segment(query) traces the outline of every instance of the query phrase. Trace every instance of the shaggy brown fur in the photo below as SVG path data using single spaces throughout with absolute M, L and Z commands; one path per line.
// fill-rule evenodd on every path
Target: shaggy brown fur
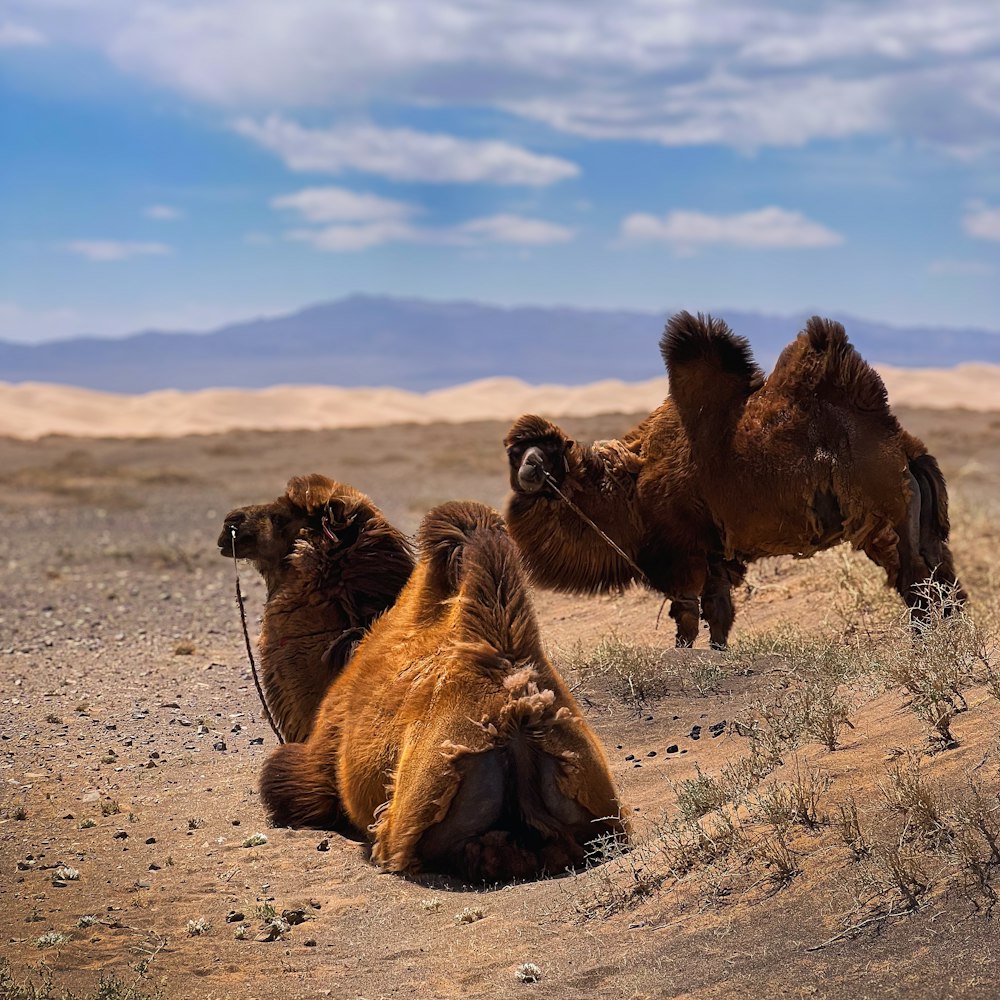
M 262 685 L 282 738 L 299 742 L 308 736 L 314 716 L 332 679 L 337 675 L 366 628 L 394 602 L 413 568 L 413 556 L 408 542 L 385 518 L 368 497 L 349 486 L 315 474 L 290 479 L 285 494 L 268 504 L 241 507 L 227 514 L 218 542 L 222 555 L 232 558 L 234 538 L 237 557 L 251 560 L 266 581 L 267 597 L 259 643 Z
M 918 615 L 924 610 L 924 581 L 932 579 L 955 588 L 955 599 L 964 600 L 948 547 L 947 491 L 937 463 L 919 440 L 905 432 L 889 409 L 884 384 L 848 342 L 842 325 L 815 317 L 781 356 L 767 380 L 750 355 L 749 345 L 717 320 L 681 312 L 670 321 L 660 345 L 670 378 L 671 397 L 621 441 L 582 447 L 542 418 L 527 416 L 517 420 L 506 438 L 513 492 L 508 505 L 508 522 L 538 584 L 575 592 L 621 587 L 637 575 L 549 489 L 539 465 L 639 564 L 652 586 L 674 599 L 678 646 L 691 644 L 697 635 L 698 594 L 714 646 L 724 646 L 733 620 L 730 588 L 741 580 L 746 563 L 768 555 L 791 554 L 804 557 L 847 540 L 885 570 L 888 581 Z M 625 471 L 618 456 L 623 451 L 633 457 Z
M 391 872 L 446 871 L 467 879 L 494 881 L 556 873 L 585 859 L 587 842 L 606 834 L 627 834 L 628 827 L 602 750 L 563 681 L 544 654 L 517 553 L 497 512 L 475 502 L 450 502 L 431 510 L 418 533 L 420 561 L 394 607 L 377 621 L 327 695 L 309 740 L 279 748 L 266 763 L 260 791 L 273 823 L 294 826 L 327 826 L 343 812 L 358 830 L 371 832 L 373 861 Z

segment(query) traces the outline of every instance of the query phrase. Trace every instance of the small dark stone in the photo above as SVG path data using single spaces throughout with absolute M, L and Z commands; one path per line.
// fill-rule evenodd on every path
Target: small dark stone
M 678 752 L 679 748 L 677 744 L 672 744 L 666 748 L 666 754 L 673 754 Z
M 282 917 L 288 924 L 293 926 L 304 923 L 307 918 L 304 909 L 300 908 L 287 909 L 282 911 Z
M 647 753 L 647 757 L 656 757 L 658 753 L 654 750 L 652 750 Z
M 235 827 L 237 827 L 241 825 L 241 820 L 237 819 L 233 819 L 231 824 Z
M 235 910 L 229 912 L 226 917 L 226 922 L 231 923 L 244 921 L 246 915 L 241 911 Z
M 66 820 L 72 820 L 75 818 L 74 814 L 70 813 L 65 815 L 64 815 L 63 819 Z
M 227 746 L 224 740 L 220 739 L 213 743 L 213 749 L 221 752 L 226 750 Z
M 330 843 L 329 839 L 325 838 L 321 840 L 317 846 L 317 851 L 325 852 L 330 850 Z
M 634 754 L 630 754 L 625 757 L 625 762 L 630 762 L 635 760 L 635 758 Z
M 618 750 L 622 750 L 623 749 L 623 745 L 616 745 L 616 749 Z
M 156 838 L 154 837 L 150 837 L 146 839 L 145 843 L 148 845 L 155 844 L 156 842 Z
M 317 947 L 317 941 L 311 938 L 304 941 L 303 944 L 306 947 Z
M 263 745 L 263 737 L 250 738 L 249 745 Z
M 123 840 L 128 839 L 129 836 L 126 830 L 117 830 L 113 836 L 113 839 L 119 840 Z
M 157 871 L 161 870 L 161 866 L 153 861 L 148 867 L 148 871 Z

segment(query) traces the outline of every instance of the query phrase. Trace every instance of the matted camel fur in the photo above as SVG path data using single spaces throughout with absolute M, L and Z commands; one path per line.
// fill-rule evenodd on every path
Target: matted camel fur
M 410 545 L 367 496 L 349 486 L 316 474 L 290 478 L 284 495 L 269 503 L 237 508 L 226 515 L 218 543 L 222 555 L 232 558 L 234 542 L 237 557 L 251 560 L 266 581 L 267 597 L 258 644 L 263 691 L 282 737 L 290 742 L 305 740 L 327 688 L 373 620 L 391 606 L 411 573 L 414 562 Z
M 451 873 L 470 880 L 500 881 L 557 873 L 585 861 L 589 842 L 606 836 L 627 836 L 628 826 L 603 751 L 562 679 L 545 655 L 518 554 L 498 512 L 472 501 L 446 503 L 429 512 L 418 531 L 419 563 L 393 608 L 377 620 L 327 694 L 309 739 L 277 749 L 265 764 L 260 794 L 274 824 L 329 827 L 342 815 L 372 838 L 372 859 L 386 870 L 411 873 L 426 870 Z
M 712 645 L 724 648 L 734 619 L 731 589 L 742 581 L 747 563 L 765 556 L 791 554 L 802 558 L 845 541 L 874 561 L 918 617 L 925 612 L 929 580 L 940 582 L 952 602 L 964 601 L 950 554 L 947 488 L 937 463 L 918 439 L 904 431 L 890 410 L 882 378 L 854 351 L 841 324 L 815 317 L 783 352 L 767 380 L 752 358 L 748 343 L 719 320 L 682 312 L 671 318 L 660 344 L 670 381 L 670 397 L 621 440 L 582 446 L 542 417 L 527 415 L 516 420 L 506 438 L 512 490 L 505 516 L 537 584 L 567 592 L 590 593 L 623 587 L 638 579 L 671 598 L 679 645 L 691 645 L 698 635 L 699 613 L 708 623 Z M 645 581 L 552 491 L 546 474 L 627 553 L 643 572 Z

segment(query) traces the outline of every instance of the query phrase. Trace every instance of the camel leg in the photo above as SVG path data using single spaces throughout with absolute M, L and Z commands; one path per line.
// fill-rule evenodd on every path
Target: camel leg
M 710 560 L 708 566 L 708 574 L 701 596 L 702 617 L 709 626 L 711 649 L 724 650 L 728 645 L 728 637 L 735 619 L 735 612 L 732 596 L 733 589 L 743 583 L 746 573 L 746 564 L 734 559 L 727 560 Z
M 700 621 L 700 607 L 697 595 L 691 594 L 687 594 L 672 600 L 669 614 L 675 621 L 677 625 L 675 647 L 684 648 L 693 646 L 698 636 Z

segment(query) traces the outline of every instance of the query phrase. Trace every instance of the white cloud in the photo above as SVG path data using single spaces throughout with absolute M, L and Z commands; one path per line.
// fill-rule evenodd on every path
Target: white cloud
M 417 207 L 411 204 L 366 193 L 359 193 L 337 187 L 313 187 L 271 199 L 272 208 L 296 211 L 307 221 L 313 223 L 400 220 L 415 214 Z
M 441 227 L 418 227 L 404 220 L 384 219 L 352 224 L 338 224 L 316 229 L 295 229 L 286 233 L 286 238 L 310 244 L 319 250 L 341 252 L 358 251 L 385 244 L 398 243 L 471 247 L 498 244 L 538 246 L 569 241 L 576 235 L 573 230 L 551 222 L 510 214 L 501 214 L 469 220 L 453 226 Z
M 172 206 L 164 204 L 153 204 L 146 207 L 143 211 L 144 216 L 151 219 L 159 221 L 173 221 L 180 217 L 183 213 L 178 209 Z
M 758 249 L 827 247 L 843 243 L 843 236 L 797 211 L 793 211 L 774 206 L 769 206 L 758 210 L 732 215 L 715 215 L 694 211 L 675 211 L 663 216 L 641 213 L 630 214 L 622 222 L 620 236 L 624 243 L 667 243 L 680 253 L 692 253 L 699 247 L 716 245 Z
M 1000 241 L 1000 208 L 987 205 L 981 202 L 973 202 L 968 207 L 962 221 L 964 231 L 971 237 L 984 240 Z
M 335 4 L 307 0 L 198 0 L 104 0 L 86 5 L 58 0 L 13 0 L 11 7 L 55 38 L 100 49 L 123 70 L 196 98 L 243 111 L 323 107 L 350 111 L 404 100 L 424 105 L 502 108 L 584 136 L 634 138 L 669 144 L 713 143 L 745 148 L 800 144 L 815 139 L 879 135 L 931 143 L 968 155 L 1000 145 L 1000 23 L 995 4 L 978 0 L 869 0 L 864 3 L 790 3 L 786 0 L 620 0 L 615 4 L 581 4 L 576 0 L 536 0 L 530 5 L 456 0 L 340 0 Z
M 477 182 L 499 184 L 541 186 L 575 176 L 580 172 L 575 164 L 555 157 L 536 154 L 516 145 L 496 140 L 469 140 L 445 134 L 420 132 L 407 128 L 381 128 L 370 124 L 307 128 L 282 116 L 272 115 L 261 121 L 242 117 L 232 124 L 236 131 L 278 155 L 291 170 L 337 174 L 351 169 L 400 181 L 447 182 Z
M 317 249 L 325 251 L 344 252 L 358 251 L 387 243 L 402 242 L 428 242 L 427 237 L 407 223 L 387 220 L 348 225 L 333 225 L 318 229 L 298 229 L 289 231 L 286 235 L 288 239 L 309 243 Z
M 93 262 L 106 262 L 119 261 L 137 257 L 166 255 L 172 253 L 171 247 L 157 242 L 120 241 L 114 240 L 70 240 L 61 245 L 64 249 Z
M 930 262 L 927 269 L 929 273 L 943 275 L 980 276 L 993 274 L 996 269 L 990 262 L 973 259 L 938 259 Z
M 46 36 L 36 29 L 26 25 L 5 21 L 0 24 L 0 48 L 37 47 L 47 45 Z
M 454 231 L 457 240 L 467 239 L 473 243 L 506 243 L 522 245 L 544 245 L 571 241 L 575 234 L 573 229 L 546 221 L 509 214 L 498 214 L 492 216 L 477 218 L 461 224 Z

